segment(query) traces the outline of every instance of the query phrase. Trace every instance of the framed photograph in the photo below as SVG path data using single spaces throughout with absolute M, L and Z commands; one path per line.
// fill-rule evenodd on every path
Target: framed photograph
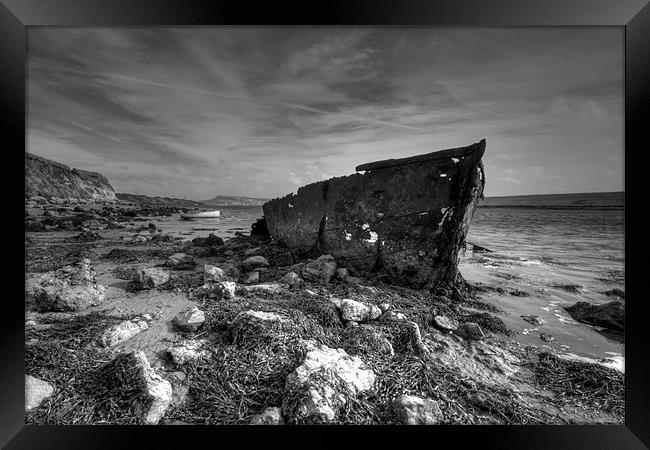
M 24 190 L 22 201 L 13 181 L 6 187 L 17 215 L 24 215 L 24 265 L 22 290 L 24 310 L 15 301 L 6 316 L 0 442 L 7 448 L 127 448 L 142 444 L 177 447 L 192 439 L 289 439 L 394 437 L 498 448 L 648 448 L 650 440 L 647 338 L 639 283 L 625 270 L 642 245 L 639 191 L 642 115 L 647 112 L 650 6 L 642 1 L 607 3 L 567 2 L 337 2 L 298 11 L 285 4 L 252 8 L 235 2 L 3 0 L 0 11 L 4 129 L 16 140 L 8 153 L 17 167 L 24 147 Z

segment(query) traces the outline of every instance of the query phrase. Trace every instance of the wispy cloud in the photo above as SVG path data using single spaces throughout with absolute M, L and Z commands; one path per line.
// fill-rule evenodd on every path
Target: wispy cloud
M 295 191 L 299 185 L 349 173 L 360 163 L 387 158 L 409 156 L 487 139 L 489 145 L 484 159 L 489 182 L 487 196 L 546 192 L 559 186 L 569 191 L 601 190 L 605 186 L 622 186 L 622 33 L 615 29 L 539 29 L 315 28 L 127 28 L 113 29 L 31 28 L 29 32 L 28 151 L 78 167 L 103 172 L 118 190 L 201 199 L 220 194 L 275 196 Z

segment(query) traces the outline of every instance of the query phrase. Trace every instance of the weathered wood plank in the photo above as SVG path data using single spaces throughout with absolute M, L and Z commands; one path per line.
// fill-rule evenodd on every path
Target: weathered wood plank
M 367 163 L 357 166 L 355 170 L 358 171 L 366 171 L 410 164 L 433 160 L 449 158 L 457 158 L 464 157 L 476 151 L 480 148 L 485 149 L 485 141 L 484 139 L 479 142 L 468 146 L 442 150 L 433 152 L 426 154 L 397 159 L 390 159 Z

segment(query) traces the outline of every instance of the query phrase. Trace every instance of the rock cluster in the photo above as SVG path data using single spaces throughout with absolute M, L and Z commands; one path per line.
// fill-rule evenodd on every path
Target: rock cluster
M 299 394 L 286 397 L 283 404 L 282 410 L 285 416 L 295 420 L 331 422 L 335 419 L 340 409 L 346 404 L 348 396 L 353 396 L 372 389 L 375 381 L 375 375 L 372 370 L 366 368 L 362 360 L 356 356 L 350 356 L 342 349 L 335 349 L 322 345 L 315 345 L 307 354 L 303 363 L 299 366 L 287 377 L 286 384 L 287 391 Z M 299 398 L 298 402 L 292 403 L 288 398 Z
M 43 310 L 62 311 L 76 311 L 85 309 L 90 306 L 98 304 L 104 300 L 105 288 L 96 282 L 95 273 L 90 264 L 90 259 L 83 259 L 79 264 L 71 266 L 66 266 L 56 271 L 45 273 L 37 280 L 33 288 L 34 298 L 38 307 Z

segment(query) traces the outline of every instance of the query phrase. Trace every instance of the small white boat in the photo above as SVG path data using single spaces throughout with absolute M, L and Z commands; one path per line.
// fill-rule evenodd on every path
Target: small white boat
M 181 213 L 180 215 L 182 219 L 189 220 L 193 219 L 216 218 L 220 218 L 221 213 L 218 209 L 214 211 L 209 211 L 190 213 Z

